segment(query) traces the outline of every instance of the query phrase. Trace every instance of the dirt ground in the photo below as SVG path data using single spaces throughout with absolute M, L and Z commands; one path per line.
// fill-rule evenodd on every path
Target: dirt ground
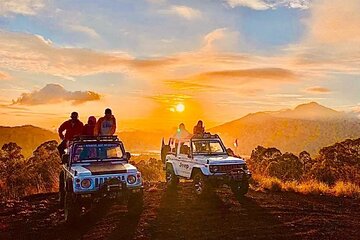
M 84 215 L 77 227 L 67 226 L 63 220 L 63 210 L 59 209 L 57 199 L 57 194 L 46 194 L 30 196 L 20 201 L 4 202 L 0 204 L 0 239 L 148 239 L 293 239 L 360 239 L 360 200 L 323 196 L 307 196 L 291 193 L 267 193 L 250 191 L 245 199 L 237 201 L 228 189 L 222 189 L 212 196 L 205 199 L 198 199 L 192 191 L 192 183 L 181 183 L 177 191 L 167 192 L 164 183 L 158 183 L 147 187 L 145 193 L 145 209 L 139 217 L 134 218 L 127 215 L 126 207 L 115 205 L 107 209 L 98 209 Z

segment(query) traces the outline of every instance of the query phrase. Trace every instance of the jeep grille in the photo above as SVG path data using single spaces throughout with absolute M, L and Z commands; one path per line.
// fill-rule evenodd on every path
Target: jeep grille
M 233 164 L 229 165 L 210 165 L 209 170 L 210 168 L 210 172 L 215 173 L 226 173 L 232 171 L 232 170 L 241 168 L 241 169 L 245 170 L 247 169 L 246 164 Z
M 125 181 L 125 176 L 118 176 L 116 177 L 99 177 L 95 178 L 95 187 L 99 187 L 102 184 L 108 180 L 112 178 L 116 178 L 120 180 L 121 181 Z

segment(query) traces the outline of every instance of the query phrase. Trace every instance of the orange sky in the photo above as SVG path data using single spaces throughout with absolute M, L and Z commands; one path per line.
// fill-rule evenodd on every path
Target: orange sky
M 158 1 L 148 0 L 113 2 L 108 5 L 98 4 L 96 0 L 85 5 L 78 1 L 71 2 L 60 2 L 49 0 L 15 1 L 10 4 L 0 3 L 0 115 L 0 124 L 9 126 L 31 124 L 53 130 L 74 111 L 79 111 L 81 120 L 85 122 L 89 115 L 102 116 L 105 108 L 111 107 L 118 121 L 119 130 L 142 129 L 164 130 L 174 128 L 182 121 L 190 128 L 201 118 L 209 128 L 252 112 L 276 110 L 293 107 L 304 102 L 315 101 L 338 110 L 358 111 L 360 102 L 358 78 L 360 74 L 360 2 L 355 0 L 309 1 L 287 0 L 283 1 L 251 0 L 238 1 L 234 0 L 214 1 L 207 3 L 187 1 L 177 4 L 167 0 Z M 183 112 L 171 111 L 180 102 L 186 107 Z

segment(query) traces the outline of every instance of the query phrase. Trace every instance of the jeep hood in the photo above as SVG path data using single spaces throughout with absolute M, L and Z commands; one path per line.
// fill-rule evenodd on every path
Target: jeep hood
M 97 164 L 77 165 L 73 165 L 71 168 L 71 172 L 75 172 L 76 170 L 77 175 L 82 176 L 102 175 L 111 174 L 132 173 L 136 173 L 137 169 L 132 165 L 127 163 L 124 164 L 120 163 L 115 164 L 111 163 L 95 163 Z
M 246 164 L 246 161 L 240 158 L 238 158 L 230 156 L 196 156 L 195 159 L 202 161 L 208 161 L 209 164 L 213 164 L 217 165 L 224 164 Z

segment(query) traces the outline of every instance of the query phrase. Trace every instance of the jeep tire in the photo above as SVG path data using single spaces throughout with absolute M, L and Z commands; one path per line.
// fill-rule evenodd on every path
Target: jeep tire
M 65 172 L 61 171 L 59 177 L 59 202 L 60 208 L 64 208 L 65 196 L 65 180 L 64 173 Z
M 128 199 L 127 206 L 128 210 L 128 214 L 131 216 L 138 216 L 142 213 L 143 209 L 143 191 L 142 189 L 138 192 L 134 193 L 130 193 Z
M 196 194 L 201 197 L 208 196 L 211 191 L 211 187 L 209 182 L 206 178 L 202 173 L 202 172 L 198 170 L 198 171 L 195 172 L 193 178 L 194 189 Z
M 249 184 L 248 180 L 244 180 L 240 182 L 236 182 L 231 185 L 231 189 L 234 194 L 236 198 L 241 198 L 248 192 L 249 188 Z
M 166 174 L 165 179 L 166 177 L 167 188 L 173 189 L 174 187 L 175 189 L 179 182 L 179 178 L 176 175 L 173 168 L 171 164 L 167 164 L 166 167 Z
M 71 225 L 77 223 L 77 221 L 80 217 L 82 209 L 80 204 L 76 200 L 73 193 L 71 192 L 65 192 L 64 210 L 65 222 Z

